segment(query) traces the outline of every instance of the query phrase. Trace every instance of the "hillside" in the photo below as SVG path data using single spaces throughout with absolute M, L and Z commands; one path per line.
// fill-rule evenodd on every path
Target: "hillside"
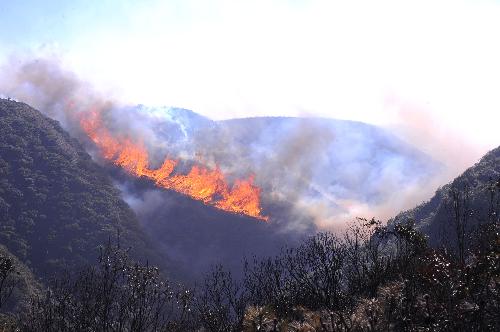
M 213 265 L 222 264 L 234 274 L 239 275 L 241 271 L 241 263 L 244 258 L 273 256 L 279 253 L 283 246 L 294 246 L 301 240 L 315 233 L 318 229 L 308 220 L 300 220 L 298 216 L 289 212 L 290 206 L 270 205 L 266 206 L 267 210 L 273 215 L 273 221 L 266 222 L 250 217 L 229 213 L 204 204 L 172 191 L 160 190 L 146 180 L 135 180 L 128 177 L 124 174 L 114 174 L 114 178 L 120 182 L 130 204 L 135 210 L 139 219 L 152 242 L 175 262 L 175 269 L 187 280 L 200 281 L 200 277 L 210 269 Z
M 383 206 L 396 189 L 401 193 L 397 202 L 392 196 L 391 209 L 393 214 L 400 211 L 408 200 L 404 192 L 411 192 L 413 188 L 422 188 L 432 182 L 442 169 L 440 164 L 427 155 L 397 137 L 387 130 L 379 127 L 359 122 L 324 118 L 262 117 L 215 121 L 188 110 L 164 107 L 155 108 L 140 105 L 126 109 L 128 123 L 140 124 L 140 129 L 148 128 L 148 140 L 155 148 L 169 155 L 177 155 L 203 161 L 208 164 L 219 166 L 235 177 L 243 177 L 252 172 L 256 172 L 256 182 L 262 189 L 263 201 L 280 199 L 292 204 L 298 203 L 307 206 L 311 203 L 328 203 L 330 216 L 350 214 L 346 201 L 373 206 Z M 124 112 L 116 111 L 112 121 L 120 122 Z M 166 144 L 169 151 L 163 151 Z
M 119 234 L 122 246 L 132 246 L 136 257 L 142 259 L 148 258 L 158 264 L 165 265 L 166 260 L 153 251 L 138 223 L 134 213 L 122 199 L 119 192 L 113 185 L 111 180 L 101 167 L 95 164 L 78 142 L 70 137 L 57 122 L 46 117 L 36 110 L 23 103 L 0 99 L 0 243 L 5 246 L 40 277 L 48 277 L 61 269 L 68 269 L 94 262 L 98 254 L 98 247 Z
M 386 130 L 358 122 L 328 119 L 269 117 L 214 121 L 187 109 L 139 106 L 106 109 L 105 121 L 115 134 L 125 133 L 138 141 L 142 139 L 146 142 L 153 167 L 159 167 L 166 156 L 172 158 L 178 157 L 185 164 L 175 171 L 186 174 L 191 162 L 198 162 L 209 167 L 220 166 L 230 183 L 236 178 L 245 178 L 254 172 L 256 184 L 261 188 L 263 214 L 270 217 L 270 224 L 214 209 L 172 191 L 155 188 L 152 181 L 132 177 L 100 158 L 96 150 L 96 160 L 100 160 L 122 192 L 123 197 L 135 211 L 148 234 L 156 246 L 176 260 L 176 268 L 195 278 L 213 264 L 222 262 L 232 270 L 239 265 L 243 256 L 277 254 L 283 245 L 289 246 L 317 231 L 315 221 L 326 219 L 337 220 L 336 215 L 342 216 L 338 223 L 356 216 L 350 210 L 353 205 L 382 206 L 392 197 L 391 209 L 397 212 L 399 203 L 408 201 L 402 193 L 400 202 L 394 202 L 393 190 L 404 191 L 431 180 L 439 170 L 439 165 L 426 155 L 392 135 Z M 94 142 L 83 137 L 81 141 L 90 151 L 95 150 Z
M 494 210 L 499 211 L 500 201 L 499 197 L 491 196 L 492 190 L 492 186 L 500 186 L 500 146 L 485 155 L 481 160 L 450 183 L 437 190 L 434 196 L 428 201 L 423 203 L 411 210 L 403 212 L 397 215 L 391 223 L 399 222 L 411 219 L 415 220 L 417 228 L 429 236 L 429 242 L 433 245 L 440 245 L 448 241 L 453 244 L 456 236 L 455 223 L 449 220 L 454 218 L 453 199 L 452 193 L 457 192 L 463 200 L 467 194 L 468 207 L 463 204 L 460 213 L 463 214 L 467 209 L 466 231 L 473 231 L 478 225 L 487 221 L 491 218 L 500 218 L 496 215 L 490 216 L 490 204 Z
M 385 227 L 375 220 L 360 219 L 342 234 L 318 233 L 312 221 L 293 212 L 292 202 L 266 201 L 262 207 L 271 217 L 269 222 L 220 210 L 173 191 L 159 189 L 147 178 L 135 178 L 115 165 L 98 166 L 78 142 L 70 137 L 58 124 L 25 104 L 0 99 L 0 256 L 11 260 L 19 273 L 13 276 L 18 283 L 9 302 L 1 311 L 16 310 L 21 316 L 0 316 L 0 324 L 11 323 L 25 331 L 90 329 L 106 330 L 108 326 L 130 326 L 129 330 L 158 330 L 153 326 L 165 326 L 164 330 L 191 331 L 291 330 L 305 328 L 328 331 L 364 331 L 368 325 L 375 331 L 429 330 L 498 330 L 498 215 L 500 204 L 500 148 L 493 150 L 454 181 L 440 189 L 431 200 L 410 211 L 401 213 Z M 374 151 L 337 160 L 365 161 L 375 169 L 394 157 L 404 169 L 422 170 L 426 157 L 415 150 L 395 142 L 385 133 L 369 128 Z M 459 219 L 467 218 L 467 231 L 473 231 L 480 222 L 495 221 L 477 233 L 477 239 L 463 258 L 446 249 L 429 247 L 419 230 L 428 234 L 432 244 L 446 247 L 453 238 L 453 194 L 460 198 Z M 193 289 L 174 286 L 155 266 L 176 266 L 170 271 L 187 283 L 197 281 Z M 345 136 L 339 128 L 337 144 L 362 144 L 367 137 L 349 132 Z M 230 136 L 243 146 L 253 139 L 243 126 Z M 98 247 L 120 232 L 120 246 L 108 245 L 96 265 Z M 182 109 L 176 113 L 177 119 L 196 118 L 201 127 L 207 122 Z M 41 292 L 37 277 L 44 281 L 55 275 L 56 283 L 45 283 L 51 291 Z M 265 131 L 254 122 L 251 127 L 259 132 Z M 275 120 L 262 119 L 264 128 Z M 28 303 L 31 295 L 39 295 L 38 300 Z M 185 125 L 178 133 L 188 133 L 190 129 Z M 71 270 L 72 276 L 59 272 L 63 269 Z M 417 229 L 406 220 L 415 219 Z M 277 148 L 276 143 L 269 142 L 268 148 Z M 209 270 L 217 262 L 223 266 Z M 373 200 L 382 199 L 372 192 Z M 92 266 L 81 271 L 83 264 Z M 161 314 L 150 316 L 156 309 Z
M 62 323 L 68 332 L 84 326 L 91 330 L 105 330 L 102 326 L 124 326 L 123 330 L 158 331 L 269 331 L 496 331 L 500 330 L 500 222 L 488 207 L 490 198 L 499 199 L 500 186 L 490 188 L 493 196 L 481 195 L 482 171 L 498 164 L 497 151 L 493 151 L 467 172 L 472 183 L 478 183 L 474 196 L 474 211 L 479 215 L 489 215 L 489 220 L 478 229 L 475 240 L 462 257 L 444 243 L 437 248 L 428 246 L 425 235 L 417 230 L 413 222 L 402 221 L 386 226 L 374 219 L 358 219 L 342 234 L 322 232 L 294 244 L 277 254 L 264 252 L 259 258 L 245 260 L 240 265 L 243 274 L 235 275 L 230 258 L 254 240 L 253 247 L 265 246 L 274 230 L 271 224 L 257 223 L 246 217 L 232 217 L 211 207 L 196 207 L 195 201 L 166 196 L 171 192 L 155 193 L 144 180 L 135 182 L 135 192 L 144 191 L 156 198 L 158 206 L 143 211 L 156 229 L 156 240 L 171 246 L 179 245 L 178 255 L 185 250 L 191 251 L 192 258 L 219 255 L 216 250 L 224 248 L 231 251 L 221 266 L 212 269 L 194 289 L 172 288 L 168 280 L 161 280 L 153 266 L 134 265 L 121 270 L 123 262 L 128 260 L 119 249 L 107 248 L 105 261 L 90 271 L 84 271 L 73 283 L 62 277 L 53 292 L 28 308 L 26 318 L 16 323 L 25 331 L 58 330 Z M 152 211 L 161 211 L 162 202 L 173 203 L 183 223 L 162 223 Z M 177 240 L 175 230 L 181 228 L 185 234 Z M 101 292 L 102 283 L 110 286 L 111 291 Z M 453 215 L 449 216 L 444 222 L 453 222 Z M 190 210 L 193 220 L 185 220 Z M 109 265 L 119 273 L 109 273 Z M 217 248 L 219 241 L 227 244 Z M 200 264 L 193 258 L 192 265 Z M 108 310 L 112 301 L 114 310 Z M 157 311 L 160 315 L 148 315 Z
M 3 293 L 1 307 L 2 312 L 23 312 L 28 306 L 30 301 L 34 296 L 38 296 L 42 294 L 42 287 L 41 285 L 28 267 L 23 264 L 17 257 L 10 252 L 2 245 L 0 245 L 0 258 L 3 261 L 8 260 L 12 265 L 12 271 L 4 281 L 1 286 Z M 1 270 L 2 277 L 5 272 L 5 268 Z M 9 296 L 10 290 L 12 288 L 12 292 Z M 0 330 L 1 328 L 1 321 L 0 323 Z M 3 297 L 7 294 L 6 298 Z

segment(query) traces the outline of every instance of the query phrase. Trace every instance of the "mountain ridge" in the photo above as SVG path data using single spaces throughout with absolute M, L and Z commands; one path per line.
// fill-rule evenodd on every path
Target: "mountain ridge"
M 467 211 L 461 211 L 468 214 L 468 231 L 469 231 L 492 218 L 485 213 L 491 209 L 483 204 L 489 201 L 488 195 L 491 191 L 491 186 L 500 186 L 500 146 L 493 149 L 486 154 L 477 162 L 449 183 L 444 185 L 436 191 L 434 195 L 428 200 L 409 210 L 401 212 L 388 222 L 393 224 L 410 220 L 414 220 L 417 228 L 428 235 L 431 245 L 437 245 L 441 243 L 447 234 L 454 234 L 453 224 L 445 222 L 453 217 L 453 191 L 462 196 L 466 194 L 469 206 Z M 496 197 L 492 203 L 497 205 L 497 210 L 500 203 L 500 198 Z
M 180 155 L 181 159 L 202 160 L 208 165 L 221 167 L 232 178 L 246 177 L 254 173 L 256 184 L 262 188 L 262 194 L 292 198 L 299 192 L 309 200 L 325 199 L 329 196 L 334 198 L 334 203 L 344 200 L 353 200 L 370 205 L 382 203 L 393 189 L 409 189 L 427 184 L 437 178 L 445 167 L 417 148 L 409 144 L 387 130 L 376 126 L 357 121 L 322 118 L 279 117 L 256 117 L 220 120 L 212 120 L 203 116 L 191 126 L 189 117 L 177 122 L 171 118 L 148 117 L 147 112 L 140 112 L 138 117 L 131 116 L 135 122 L 142 122 L 154 128 L 154 133 L 149 133 L 148 142 L 158 142 L 151 145 L 173 156 Z M 201 116 L 191 110 L 186 112 L 197 119 Z M 334 212 L 340 214 L 346 214 L 341 205 Z M 160 108 L 162 112 L 173 112 L 173 108 Z M 155 115 L 154 107 L 151 112 Z
M 1 222 L 0 241 L 39 277 L 46 278 L 57 271 L 74 268 L 93 262 L 97 256 L 99 245 L 104 244 L 110 239 L 115 240 L 119 234 L 122 245 L 133 246 L 138 258 L 143 255 L 160 264 L 166 261 L 153 252 L 145 234 L 141 230 L 134 213 L 121 198 L 119 192 L 103 169 L 95 163 L 82 146 L 63 129 L 58 122 L 43 115 L 26 104 L 8 100 L 0 99 L 0 169 L 0 216 Z

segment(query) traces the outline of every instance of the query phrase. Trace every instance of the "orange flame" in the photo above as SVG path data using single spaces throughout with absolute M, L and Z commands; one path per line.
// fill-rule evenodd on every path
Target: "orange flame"
M 147 178 L 155 182 L 157 186 L 179 192 L 204 203 L 229 212 L 247 215 L 267 222 L 268 217 L 261 214 L 260 201 L 260 189 L 253 184 L 253 175 L 244 180 L 237 180 L 230 189 L 220 169 L 211 170 L 201 166 L 193 166 L 188 174 L 172 174 L 179 161 L 166 158 L 159 169 L 149 169 L 149 157 L 146 148 L 140 143 L 134 143 L 130 139 L 113 136 L 109 130 L 103 125 L 100 112 L 93 110 L 80 119 L 81 128 L 96 145 L 104 158 L 112 162 L 134 176 Z

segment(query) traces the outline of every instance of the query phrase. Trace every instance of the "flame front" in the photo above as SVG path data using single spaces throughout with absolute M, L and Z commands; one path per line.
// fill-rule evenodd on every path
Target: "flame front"
M 103 157 L 135 176 L 151 179 L 159 187 L 176 191 L 209 205 L 215 206 L 216 208 L 234 213 L 247 215 L 267 222 L 268 217 L 262 215 L 260 205 L 260 189 L 253 184 L 254 179 L 252 175 L 247 179 L 235 181 L 234 185 L 230 188 L 219 168 L 213 170 L 200 166 L 193 166 L 188 174 L 173 174 L 178 161 L 166 158 L 159 169 L 150 169 L 148 152 L 142 143 L 136 143 L 127 138 L 122 138 L 115 136 L 103 125 L 100 112 L 95 110 L 86 113 L 80 120 L 81 128 L 96 145 L 99 149 Z

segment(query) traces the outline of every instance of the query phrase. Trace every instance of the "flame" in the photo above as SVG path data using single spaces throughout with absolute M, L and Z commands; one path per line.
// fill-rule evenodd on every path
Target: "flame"
M 176 191 L 207 204 L 222 210 L 247 215 L 267 222 L 268 217 L 261 214 L 260 201 L 260 189 L 253 184 L 254 179 L 253 175 L 243 180 L 236 180 L 231 189 L 225 179 L 223 174 L 219 168 L 212 170 L 199 165 L 194 165 L 187 174 L 172 174 L 179 161 L 166 158 L 161 166 L 157 169 L 150 169 L 148 152 L 142 143 L 136 143 L 127 137 L 114 136 L 103 124 L 100 112 L 96 108 L 82 115 L 80 119 L 80 126 L 85 133 L 98 147 L 103 157 L 135 176 L 147 178 L 155 182 L 158 187 Z

